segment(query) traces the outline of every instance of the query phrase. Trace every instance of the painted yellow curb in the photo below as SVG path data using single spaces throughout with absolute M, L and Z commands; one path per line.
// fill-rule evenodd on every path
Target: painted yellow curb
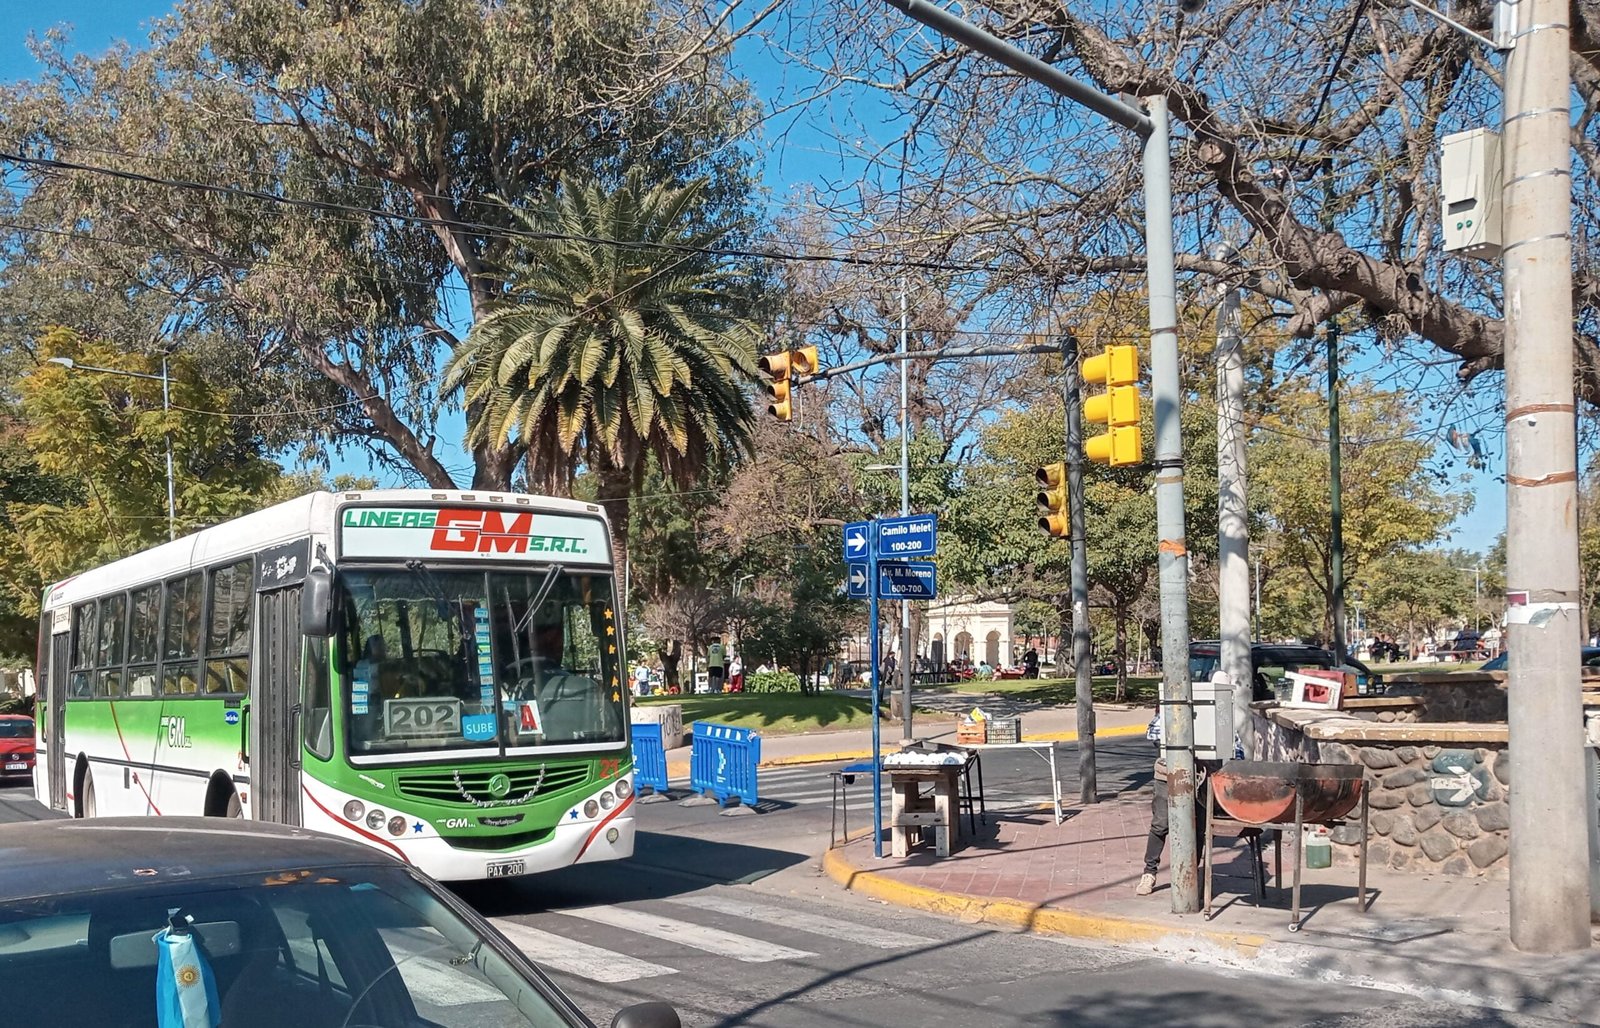
M 844 888 L 893 904 L 956 918 L 966 922 L 1000 925 L 1038 933 L 1111 943 L 1153 944 L 1179 939 L 1209 943 L 1248 958 L 1269 941 L 1266 937 L 1244 933 L 1170 926 L 1115 916 L 1041 906 L 1012 899 L 995 899 L 937 890 L 901 882 L 879 873 L 859 869 L 843 856 L 842 849 L 830 849 L 823 854 L 821 862 L 825 873 Z
M 872 749 L 851 750 L 792 755 L 762 761 L 759 766 L 763 768 L 869 759 L 872 755 Z M 1146 729 L 1145 725 L 1125 725 L 1096 730 L 1096 739 L 1123 737 L 1143 734 Z M 1024 738 L 1024 742 L 1075 742 L 1079 734 L 1074 731 L 1031 735 Z M 668 764 L 668 776 L 674 778 L 688 776 L 690 764 L 686 761 L 673 761 Z

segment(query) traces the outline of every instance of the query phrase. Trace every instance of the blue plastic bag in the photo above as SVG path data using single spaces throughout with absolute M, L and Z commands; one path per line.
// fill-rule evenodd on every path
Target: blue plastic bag
M 193 932 L 181 927 L 168 927 L 154 935 L 158 950 L 156 1001 L 159 1028 L 218 1028 L 220 1021 L 220 1005 L 214 976 Z

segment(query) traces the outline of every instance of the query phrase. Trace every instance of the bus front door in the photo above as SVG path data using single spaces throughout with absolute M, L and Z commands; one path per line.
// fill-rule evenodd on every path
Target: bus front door
M 40 702 L 38 694 L 42 694 L 47 710 L 47 770 L 50 807 L 57 810 L 68 810 L 68 785 L 65 755 L 65 739 L 64 722 L 70 662 L 70 632 L 61 631 L 51 636 L 49 662 L 44 674 L 36 683 L 36 703 Z
M 300 824 L 300 741 L 296 723 L 301 697 L 302 652 L 304 644 L 300 613 L 301 586 L 297 585 L 259 593 L 260 611 L 261 672 L 250 702 L 248 750 L 254 818 L 291 825 Z

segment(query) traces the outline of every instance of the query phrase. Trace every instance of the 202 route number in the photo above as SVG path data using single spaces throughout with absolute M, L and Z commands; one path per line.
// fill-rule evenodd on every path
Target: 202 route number
M 385 701 L 384 717 L 386 734 L 391 737 L 402 736 L 438 736 L 459 735 L 461 730 L 461 704 L 459 700 L 421 699 L 398 699 Z

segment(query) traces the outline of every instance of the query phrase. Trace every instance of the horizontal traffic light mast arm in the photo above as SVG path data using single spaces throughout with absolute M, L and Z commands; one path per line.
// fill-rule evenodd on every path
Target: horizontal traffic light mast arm
M 946 347 L 941 349 L 886 353 L 837 367 L 827 368 L 811 374 L 794 374 L 791 381 L 796 385 L 824 380 L 877 365 L 906 360 L 939 360 L 969 358 L 1011 356 L 1026 354 L 1060 353 L 1063 349 L 1059 343 L 1003 346 Z

